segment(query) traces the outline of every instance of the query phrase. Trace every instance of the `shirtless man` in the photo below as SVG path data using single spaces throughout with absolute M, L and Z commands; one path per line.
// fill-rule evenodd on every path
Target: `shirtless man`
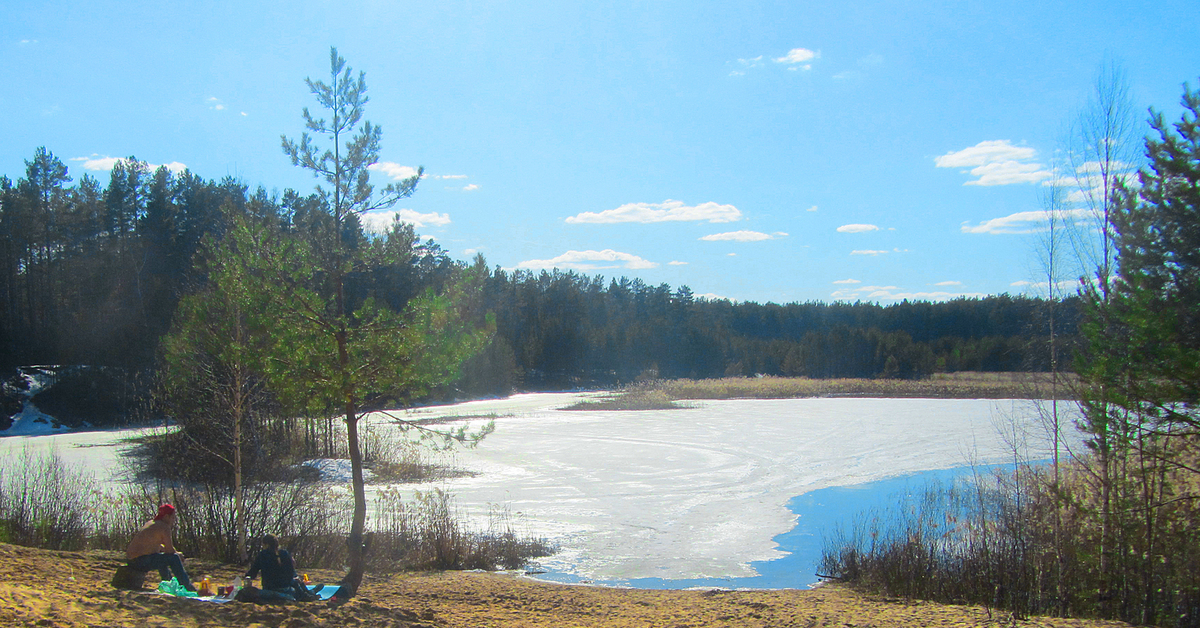
M 144 572 L 157 569 L 162 579 L 167 580 L 173 575 L 181 585 L 191 592 L 195 590 L 183 565 L 183 554 L 176 551 L 173 545 L 171 534 L 176 522 L 176 509 L 170 504 L 162 504 L 153 520 L 145 524 L 134 536 L 126 550 L 129 566 L 133 569 Z

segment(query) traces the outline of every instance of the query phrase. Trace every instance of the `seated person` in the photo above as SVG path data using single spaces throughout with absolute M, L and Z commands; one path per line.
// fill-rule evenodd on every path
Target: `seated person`
M 145 524 L 133 537 L 126 551 L 129 568 L 142 572 L 157 570 L 163 580 L 167 580 L 173 575 L 181 586 L 190 591 L 196 591 L 183 565 L 183 554 L 174 549 L 172 539 L 172 531 L 176 524 L 176 510 L 172 504 L 162 504 L 153 519 Z
M 262 589 L 283 595 L 287 598 L 302 601 L 311 601 L 318 598 L 297 578 L 292 557 L 287 550 L 279 548 L 277 538 L 273 535 L 267 534 L 262 539 L 263 548 L 256 557 L 246 577 L 252 580 L 261 572 L 262 576 Z

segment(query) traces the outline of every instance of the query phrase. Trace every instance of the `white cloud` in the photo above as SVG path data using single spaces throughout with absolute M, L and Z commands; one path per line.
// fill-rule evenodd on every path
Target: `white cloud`
M 632 254 L 620 252 L 610 249 L 606 249 L 602 251 L 589 250 L 583 251 L 568 251 L 554 258 L 543 260 L 528 260 L 518 263 L 516 269 L 547 269 L 554 268 L 583 270 L 587 271 L 610 268 L 645 269 L 657 267 L 658 263 L 649 261 Z
M 788 236 L 782 232 L 777 232 L 774 234 L 768 234 L 754 231 L 744 230 L 739 231 L 727 232 L 708 235 L 699 238 L 699 240 L 706 241 L 726 241 L 751 242 L 777 239 Z
M 221 101 L 221 100 L 215 97 L 209 97 L 206 101 L 210 109 L 219 111 L 225 109 L 225 105 Z
M 394 180 L 404 180 L 417 175 L 417 169 L 410 166 L 403 165 L 393 162 L 378 162 L 368 166 L 368 170 L 382 173 Z
M 955 168 L 974 167 L 1000 161 L 1027 160 L 1036 157 L 1036 150 L 1032 148 L 1013 146 L 1009 140 L 983 141 L 974 146 L 935 158 L 936 166 L 942 168 Z
M 480 186 L 472 183 L 467 185 L 462 188 L 463 191 L 472 191 L 476 190 L 480 188 Z
M 668 261 L 668 265 L 673 266 L 677 266 L 688 265 L 688 262 L 673 260 L 669 262 Z
M 667 199 L 662 203 L 628 203 L 617 208 L 600 212 L 585 212 L 566 218 L 566 223 L 577 224 L 583 223 L 604 224 L 634 222 L 642 224 L 675 221 L 706 221 L 712 223 L 723 223 L 741 220 L 742 214 L 736 207 L 709 202 L 694 206 L 687 206 L 681 201 Z
M 411 224 L 418 229 L 433 226 L 439 227 L 452 223 L 449 214 L 427 213 L 420 213 L 410 209 L 401 209 L 397 210 L 380 210 L 363 214 L 361 218 L 364 229 L 377 233 L 383 233 L 390 229 L 395 219 Z
M 849 224 L 840 226 L 836 230 L 837 232 L 846 233 L 860 233 L 880 230 L 878 226 L 870 224 Z
M 466 175 L 457 174 L 455 175 L 429 175 L 435 179 L 465 179 L 469 177 Z
M 858 284 L 862 282 L 856 279 L 847 279 L 843 280 L 837 280 L 832 283 L 837 285 L 841 285 Z
M 962 281 L 941 281 L 932 285 L 939 286 L 955 286 L 962 285 Z
M 722 300 L 728 301 L 735 304 L 738 300 L 716 294 L 714 293 L 703 293 L 701 294 L 694 294 L 692 298 L 711 301 Z
M 896 302 L 904 300 L 943 301 L 964 297 L 984 297 L 983 293 L 952 292 L 946 291 L 919 291 L 915 292 L 901 291 L 897 286 L 865 286 L 852 289 L 844 289 L 833 292 L 831 296 L 834 300 L 843 301 L 855 301 L 859 300 Z
M 886 254 L 890 252 L 886 250 L 853 250 L 850 255 L 861 255 L 876 256 Z
M 801 64 L 820 57 L 820 53 L 804 48 L 793 48 L 785 56 L 773 59 L 776 63 L 797 64 Z
M 249 115 L 245 112 L 244 111 L 240 112 L 240 115 L 244 117 Z
M 127 158 L 116 158 L 94 154 L 89 157 L 83 157 L 69 158 L 70 161 L 82 162 L 82 167 L 87 170 L 96 171 L 110 171 L 115 167 L 118 162 L 127 161 Z M 146 164 L 151 173 L 161 167 L 165 167 L 169 170 L 177 174 L 187 169 L 187 165 L 180 162 L 171 162 L 163 164 Z
M 1019 212 L 1003 217 L 991 219 L 976 225 L 971 225 L 967 222 L 962 223 L 960 228 L 962 233 L 1011 234 L 1027 234 L 1045 230 L 1051 213 L 1044 210 Z M 1073 209 L 1058 211 L 1059 219 L 1069 222 L 1079 223 L 1084 222 L 1091 215 L 1088 209 Z
M 1053 173 L 1045 168 L 1042 164 L 1032 161 L 1037 154 L 1034 148 L 1014 146 L 1009 140 L 980 141 L 977 145 L 959 151 L 951 152 L 935 158 L 935 166 L 941 168 L 970 168 L 969 173 L 978 178 L 964 183 L 964 185 L 992 186 L 1022 183 L 1035 183 L 1052 177 Z
M 1044 169 L 1040 163 L 1023 163 L 1015 161 L 1007 161 L 986 164 L 975 168 L 969 171 L 979 179 L 967 182 L 963 185 L 991 186 L 1024 183 L 1035 183 L 1052 176 L 1051 172 Z
M 124 158 L 103 157 L 96 155 L 89 157 L 84 157 L 70 158 L 69 161 L 79 161 L 84 163 L 80 164 L 87 170 L 96 171 L 110 171 L 116 166 L 117 162 L 124 161 Z
M 817 205 L 813 205 L 806 210 L 808 212 L 816 212 L 818 211 L 818 207 Z

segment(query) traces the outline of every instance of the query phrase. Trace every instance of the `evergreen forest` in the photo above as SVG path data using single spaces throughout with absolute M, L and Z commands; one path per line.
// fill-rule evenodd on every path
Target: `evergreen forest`
M 396 225 L 402 256 L 382 273 L 350 277 L 351 288 L 383 290 L 391 306 L 401 308 L 415 296 L 470 275 L 480 284 L 481 309 L 494 314 L 495 328 L 488 346 L 465 365 L 458 382 L 433 393 L 448 398 L 537 390 L 618 385 L 641 378 L 704 378 L 761 374 L 787 376 L 916 378 L 935 372 L 1048 370 L 1046 300 L 1006 295 L 938 302 L 758 304 L 696 298 L 688 286 L 650 285 L 637 278 L 590 276 L 570 271 L 514 271 L 488 265 L 481 255 L 470 261 L 455 260 L 432 239 L 421 243 L 410 225 Z M 0 176 L 0 368 L 35 364 L 112 366 L 132 374 L 151 370 L 182 296 L 204 291 L 208 273 L 196 257 L 207 237 L 218 241 L 239 216 L 291 233 L 319 232 L 325 199 L 288 189 L 280 195 L 229 177 L 209 181 L 189 171 L 154 170 L 134 157 L 116 163 L 106 184 L 87 174 L 74 181 L 61 160 L 44 147 L 36 149 L 17 180 Z M 1056 305 L 1061 350 L 1069 353 L 1080 308 L 1074 297 Z M 363 249 L 385 238 L 365 231 L 356 216 L 349 216 L 341 237 Z

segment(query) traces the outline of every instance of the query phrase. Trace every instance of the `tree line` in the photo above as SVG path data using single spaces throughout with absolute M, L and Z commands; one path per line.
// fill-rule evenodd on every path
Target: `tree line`
M 1050 307 L 1044 299 L 1005 295 L 957 299 L 946 302 L 765 304 L 696 298 L 687 286 L 650 285 L 637 278 L 590 276 L 569 271 L 513 271 L 489 267 L 480 255 L 470 262 L 455 260 L 433 241 L 420 242 L 410 226 L 402 225 L 393 244 L 404 259 L 380 275 L 349 278 L 351 291 L 378 290 L 397 309 L 416 296 L 470 275 L 482 282 L 481 308 L 494 313 L 497 325 L 491 343 L 465 366 L 459 383 L 440 389 L 441 395 L 502 394 L 513 390 L 617 385 L 640 377 L 699 378 L 759 374 L 817 377 L 919 377 L 933 372 L 1047 370 L 1050 363 L 1043 345 Z M 193 173 L 151 167 L 133 157 L 116 162 L 105 186 L 89 174 L 72 181 L 63 162 L 44 147 L 36 149 L 20 179 L 0 178 L 0 367 L 34 364 L 90 364 L 144 370 L 152 365 L 183 296 L 203 290 L 209 278 L 196 256 L 205 238 L 221 239 L 236 215 L 291 231 L 322 230 L 327 199 L 290 190 L 275 195 L 232 178 L 208 181 Z M 1066 364 L 1078 329 L 1079 300 L 1069 297 L 1057 302 L 1057 326 Z M 365 232 L 356 214 L 350 214 L 342 227 L 344 240 L 364 247 L 386 236 Z

